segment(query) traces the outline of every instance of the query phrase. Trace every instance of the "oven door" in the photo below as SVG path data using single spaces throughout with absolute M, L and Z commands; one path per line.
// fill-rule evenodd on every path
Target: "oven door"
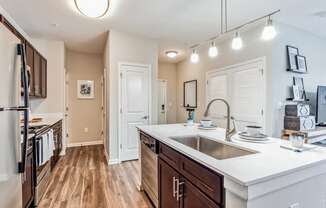
M 142 142 L 141 143 L 141 155 L 142 185 L 143 188 L 148 195 L 149 197 L 156 207 L 158 207 L 158 155 L 156 154 L 148 147 Z

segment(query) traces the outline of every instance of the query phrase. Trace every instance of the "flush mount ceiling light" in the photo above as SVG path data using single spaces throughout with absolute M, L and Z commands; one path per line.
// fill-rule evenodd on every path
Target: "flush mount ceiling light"
M 277 33 L 273 24 L 273 22 L 271 18 L 269 17 L 263 30 L 262 37 L 263 40 L 272 40 L 277 34 Z
M 166 56 L 173 59 L 173 58 L 177 58 L 175 57 L 179 54 L 178 53 L 177 51 L 168 51 L 164 54 L 166 54 Z
M 195 64 L 199 62 L 199 56 L 196 50 L 197 49 L 193 49 L 193 51 L 191 55 L 191 59 L 190 57 L 191 62 Z
M 98 18 L 104 16 L 107 12 L 109 8 L 109 0 L 74 0 L 76 7 L 80 13 L 81 13 L 86 16 L 93 18 Z
M 209 57 L 213 58 L 217 56 L 218 54 L 218 49 L 215 44 L 215 41 L 212 41 L 210 45 L 210 47 L 208 53 Z

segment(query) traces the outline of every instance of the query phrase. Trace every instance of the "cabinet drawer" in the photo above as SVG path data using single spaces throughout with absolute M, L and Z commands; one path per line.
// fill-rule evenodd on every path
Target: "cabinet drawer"
M 169 164 L 169 165 L 178 170 L 179 168 L 180 157 L 181 155 L 177 152 L 171 148 L 161 143 L 159 145 L 159 157 Z
M 180 166 L 179 170 L 182 175 L 190 181 L 196 186 L 204 193 L 216 202 L 222 205 L 224 204 L 223 176 L 221 176 L 196 162 L 191 160 L 185 156 L 181 156 L 180 162 Z

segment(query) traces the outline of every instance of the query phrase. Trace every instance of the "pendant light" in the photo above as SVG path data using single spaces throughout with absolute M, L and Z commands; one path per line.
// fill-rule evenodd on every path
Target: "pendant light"
M 240 50 L 243 46 L 243 42 L 241 37 L 240 36 L 238 30 L 235 34 L 235 35 L 232 41 L 232 49 L 235 50 Z
M 261 38 L 264 40 L 272 40 L 277 34 L 277 33 L 273 24 L 273 22 L 271 18 L 269 17 L 267 20 L 266 24 L 263 30 Z
M 215 41 L 212 41 L 210 45 L 210 47 L 208 51 L 208 53 L 209 57 L 214 58 L 218 55 L 218 48 L 216 46 Z
M 193 51 L 191 55 L 191 62 L 195 64 L 198 63 L 200 59 L 198 54 L 196 50 L 194 48 Z
M 98 18 L 104 16 L 107 12 L 109 8 L 109 0 L 95 0 L 97 1 L 91 0 L 74 0 L 76 8 L 77 8 L 79 12 L 88 17 L 94 18 Z

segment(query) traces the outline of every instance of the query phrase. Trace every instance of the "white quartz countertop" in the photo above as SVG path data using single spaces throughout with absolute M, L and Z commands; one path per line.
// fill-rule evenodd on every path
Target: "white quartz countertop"
M 57 113 L 52 113 L 50 114 L 33 114 L 30 116 L 30 120 L 34 118 L 42 118 L 42 120 L 38 122 L 31 122 L 30 121 L 29 126 L 32 126 L 30 127 L 44 125 L 51 126 L 53 125 L 64 118 L 63 117 L 61 114 Z
M 288 143 L 288 141 L 269 137 L 270 141 L 265 143 L 251 143 L 238 140 L 238 136 L 236 135 L 232 138 L 232 142 L 226 142 L 228 144 L 255 151 L 259 153 L 239 157 L 221 160 L 216 159 L 173 140 L 169 137 L 180 136 L 198 135 L 225 143 L 224 138 L 225 129 L 207 130 L 201 130 L 196 127 L 198 126 L 185 126 L 182 124 L 170 124 L 166 125 L 137 126 L 139 129 L 165 144 L 182 153 L 200 163 L 242 185 L 247 186 L 270 180 L 277 177 L 290 174 L 300 170 L 326 163 L 326 148 L 321 147 L 317 147 L 311 150 L 299 153 L 284 149 L 279 147 L 281 144 Z

